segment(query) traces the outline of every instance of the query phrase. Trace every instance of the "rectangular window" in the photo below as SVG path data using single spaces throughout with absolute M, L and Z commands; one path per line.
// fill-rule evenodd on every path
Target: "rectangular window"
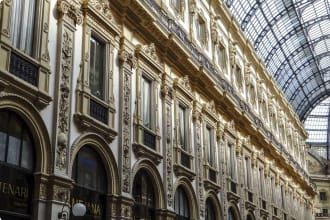
M 206 25 L 204 20 L 199 16 L 196 23 L 196 28 L 197 38 L 201 43 L 202 45 L 206 45 Z
M 240 67 L 240 66 L 237 65 L 235 71 L 236 84 L 237 84 L 239 90 L 242 90 L 243 84 L 242 71 Z
M 272 195 L 271 196 L 273 205 L 275 202 L 275 181 L 274 177 L 271 177 L 271 193 Z
M 10 34 L 13 47 L 14 47 L 31 56 L 33 52 L 33 43 L 34 27 L 36 4 L 36 0 L 12 0 L 11 3 L 12 8 L 11 11 L 11 32 Z
M 249 190 L 251 190 L 251 162 L 250 157 L 245 157 L 245 175 L 246 185 Z
M 259 168 L 259 184 L 260 196 L 261 194 L 262 198 L 265 198 L 265 194 L 264 179 L 264 173 L 262 168 Z
M 143 125 L 148 128 L 151 129 L 151 89 L 151 82 L 150 80 L 145 78 L 146 77 L 142 77 L 141 87 L 142 93 L 142 97 L 141 95 L 142 101 L 142 110 L 143 116 L 142 114 L 143 120 Z
M 105 45 L 94 37 L 91 37 L 90 42 L 90 63 L 89 80 L 91 92 L 93 95 L 101 99 L 105 98 L 104 97 L 104 67 Z
M 172 0 L 172 4 L 174 7 L 177 13 L 181 13 L 182 11 L 181 12 L 182 8 L 182 2 L 181 1 L 183 0 Z
M 179 106 L 179 110 L 178 114 L 179 120 L 179 144 L 183 150 L 187 150 L 186 136 L 187 132 L 186 123 L 186 108 L 184 106 L 180 105 Z
M 235 171 L 236 167 L 235 169 L 236 163 L 235 165 L 234 150 L 234 146 L 232 144 L 228 144 L 227 151 L 227 166 L 228 174 L 233 181 L 235 178 Z
M 324 216 L 327 216 L 328 212 L 328 209 L 324 208 L 322 208 L 322 214 L 324 214 Z
M 222 45 L 221 44 L 218 48 L 218 62 L 220 67 L 224 70 L 226 67 L 226 54 L 225 47 Z
M 284 187 L 282 184 L 281 189 L 281 195 L 282 207 L 284 210 L 285 206 L 285 194 Z
M 207 157 L 209 165 L 212 166 L 214 165 L 214 161 L 213 157 L 214 151 L 213 153 L 212 138 L 212 131 L 210 127 L 206 127 L 206 141 L 207 153 Z
M 326 201 L 327 199 L 327 197 L 326 192 L 321 192 L 319 193 L 320 201 Z

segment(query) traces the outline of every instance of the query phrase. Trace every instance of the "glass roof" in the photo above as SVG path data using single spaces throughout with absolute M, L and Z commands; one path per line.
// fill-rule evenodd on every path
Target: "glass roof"
M 309 113 L 322 99 L 330 94 L 330 53 L 328 52 L 330 47 L 330 0 L 226 0 L 227 5 L 241 26 L 247 37 L 254 46 L 257 52 L 263 60 L 270 74 L 276 80 L 302 121 L 304 121 Z
M 330 96 L 329 98 L 327 98 L 315 107 L 310 113 L 307 117 L 304 124 L 305 128 L 309 135 L 307 142 L 310 143 L 324 144 L 326 145 L 328 141 L 329 121 L 330 100 Z

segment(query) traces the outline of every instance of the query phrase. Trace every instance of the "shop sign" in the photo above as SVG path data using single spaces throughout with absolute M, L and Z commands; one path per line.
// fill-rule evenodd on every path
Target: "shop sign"
M 24 172 L 8 166 L 0 165 L 0 196 L 1 200 L 0 205 L 0 210 L 2 210 L 24 214 L 29 214 L 30 210 L 30 206 L 32 186 L 33 174 L 28 174 Z

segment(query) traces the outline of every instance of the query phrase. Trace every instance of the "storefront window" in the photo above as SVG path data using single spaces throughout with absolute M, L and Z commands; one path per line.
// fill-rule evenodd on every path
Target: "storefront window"
M 105 215 L 106 201 L 106 191 L 107 186 L 106 175 L 101 159 L 97 153 L 90 147 L 83 147 L 78 153 L 74 162 L 72 175 L 75 182 L 71 198 L 71 204 L 82 203 L 86 206 L 87 211 L 85 217 L 76 217 L 72 215 L 70 219 L 89 220 L 97 220 L 106 219 Z
M 0 219 L 11 220 L 30 219 L 33 190 L 34 153 L 32 136 L 26 124 L 16 113 L 8 111 L 2 110 L 0 112 L 0 196 L 1 200 L 0 205 Z
M 228 213 L 228 220 L 236 220 L 235 215 L 234 217 L 234 213 L 232 209 L 233 208 L 229 208 Z
M 135 201 L 134 205 L 133 218 L 135 220 L 151 220 L 156 219 L 155 212 L 155 202 L 154 189 L 151 183 L 153 183 L 152 182 L 149 175 L 144 170 L 140 170 L 136 175 L 133 186 L 133 197 Z
M 206 204 L 206 218 L 204 219 L 209 220 L 215 220 L 216 218 L 215 210 L 216 210 L 213 205 L 212 201 L 209 199 L 207 199 Z
M 182 187 L 179 187 L 176 191 L 174 201 L 174 208 L 176 215 L 176 216 L 175 220 L 188 220 L 190 219 L 190 215 L 189 204 L 188 199 L 186 193 Z

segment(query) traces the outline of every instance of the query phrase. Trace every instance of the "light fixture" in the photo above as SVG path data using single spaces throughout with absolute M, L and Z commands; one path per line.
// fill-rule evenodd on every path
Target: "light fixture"
M 72 211 L 73 216 L 84 216 L 86 213 L 86 206 L 84 204 L 80 203 L 75 203 L 77 204 L 74 204 L 71 211 Z M 63 209 L 66 205 L 69 209 L 70 211 L 70 206 L 65 203 L 64 202 L 61 212 L 58 213 L 58 218 L 61 219 L 68 219 L 69 217 L 69 211 Z

